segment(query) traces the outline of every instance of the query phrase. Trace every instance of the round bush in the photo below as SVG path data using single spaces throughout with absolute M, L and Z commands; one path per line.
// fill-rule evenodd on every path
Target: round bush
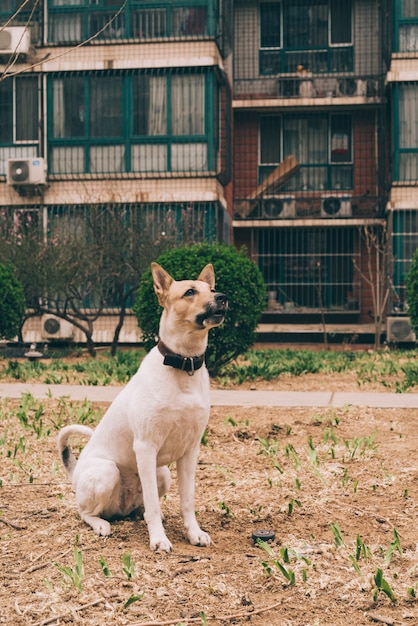
M 415 332 L 418 332 L 418 249 L 413 255 L 409 271 L 406 277 L 405 286 L 406 284 L 406 300 L 408 307 L 408 311 L 411 321 L 411 325 Z
M 0 264 L 0 338 L 5 339 L 11 339 L 18 333 L 23 316 L 25 312 L 25 299 L 23 287 L 15 275 L 14 268 L 10 263 L 4 264 Z
M 171 249 L 163 254 L 156 260 L 175 280 L 196 279 L 205 265 L 211 262 L 214 268 L 216 281 L 216 291 L 227 294 L 229 306 L 225 321 L 221 326 L 210 330 L 206 361 L 209 372 L 212 376 L 216 375 L 221 367 L 247 350 L 254 342 L 256 329 L 260 316 L 266 305 L 266 290 L 262 275 L 255 263 L 248 258 L 244 250 L 237 251 L 233 246 L 205 243 Z M 143 334 L 144 345 L 148 351 L 155 345 L 159 330 L 159 322 L 161 315 L 161 309 L 154 292 L 151 272 L 149 268 L 142 277 L 134 307 L 134 311 Z

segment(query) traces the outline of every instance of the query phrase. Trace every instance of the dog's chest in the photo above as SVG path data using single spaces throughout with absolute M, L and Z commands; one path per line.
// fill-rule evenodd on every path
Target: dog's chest
M 176 406 L 166 407 L 163 414 L 157 416 L 151 417 L 149 423 L 145 425 L 144 432 L 144 437 L 157 448 L 157 464 L 160 466 L 173 462 L 184 456 L 191 449 L 195 449 L 199 444 L 209 418 L 209 409 L 196 405 L 194 406 Z

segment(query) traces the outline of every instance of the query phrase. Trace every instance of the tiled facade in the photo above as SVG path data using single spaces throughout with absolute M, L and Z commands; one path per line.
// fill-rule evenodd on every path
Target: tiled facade
M 193 213 L 194 240 L 219 240 L 245 246 L 262 271 L 270 293 L 264 318 L 273 324 L 301 325 L 309 321 L 348 324 L 353 333 L 371 323 L 376 313 L 375 291 L 383 303 L 387 294 L 384 316 L 406 316 L 404 282 L 411 257 L 417 247 L 418 120 L 418 8 L 413 0 L 215 0 L 149 0 L 46 0 L 27 3 L 21 12 L 19 0 L 9 0 L 0 7 L 0 47 L 3 76 L 0 86 L 0 211 L 37 211 L 43 219 L 82 207 L 111 205 L 155 212 L 163 226 L 169 212 L 177 212 L 177 222 Z M 13 184 L 13 161 L 41 159 L 46 167 L 45 180 L 35 184 Z M 284 180 L 273 180 L 286 158 L 296 157 L 299 168 Z M 377 235 L 388 246 L 375 249 L 370 240 Z M 30 45 L 23 39 L 30 30 Z

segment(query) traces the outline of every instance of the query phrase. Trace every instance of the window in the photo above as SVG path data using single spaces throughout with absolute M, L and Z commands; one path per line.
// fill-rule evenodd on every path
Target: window
M 276 298 L 286 311 L 326 310 L 341 311 L 348 310 L 355 297 L 358 307 L 359 285 L 359 278 L 354 271 L 354 263 L 359 264 L 359 232 L 352 229 L 296 228 L 292 229 L 283 228 L 279 229 L 260 229 L 258 233 L 258 253 L 259 265 L 265 282 L 269 291 L 276 292 Z
M 395 50 L 405 52 L 418 50 L 418 4 L 417 0 L 398 0 L 395 4 Z
M 287 191 L 337 190 L 352 189 L 352 119 L 350 114 L 318 114 L 314 115 L 260 116 L 259 127 L 259 181 L 263 180 L 285 157 L 291 154 L 295 156 L 300 164 L 300 169 L 285 185 Z
M 416 84 L 405 84 L 399 86 L 397 90 L 398 102 L 398 120 L 394 120 L 395 128 L 397 122 L 399 125 L 399 130 L 395 134 L 395 179 L 402 181 L 414 181 L 418 180 L 418 88 Z
M 283 0 L 283 2 L 261 2 L 259 11 L 260 35 L 259 70 L 261 74 L 294 73 L 303 69 L 312 73 L 353 71 L 352 24 L 352 0 L 348 0 L 343 3 L 338 0 Z
M 394 210 L 391 215 L 392 221 L 392 233 L 393 273 L 394 290 L 391 296 L 393 301 L 392 308 L 398 311 L 405 310 L 406 301 L 405 282 L 406 276 L 410 268 L 412 258 L 418 248 L 418 212 L 415 210 Z
M 61 44 L 77 42 L 94 35 L 103 40 L 138 39 L 147 39 L 167 37 L 193 37 L 214 34 L 216 13 L 219 9 L 219 0 L 196 0 L 192 2 L 178 1 L 153 4 L 156 6 L 145 6 L 143 0 L 126 0 L 123 4 L 120 0 L 49 0 L 48 5 L 49 26 L 48 35 L 50 41 Z M 220 31 L 220 21 L 215 27 Z M 120 11 L 122 3 L 124 9 Z
M 20 76 L 22 77 L 10 78 L 5 80 L 0 83 L 0 144 L 11 144 L 25 142 L 37 142 L 39 137 L 38 88 L 38 78 L 29 76 Z
M 215 122 L 220 96 L 213 83 L 215 79 L 213 72 L 165 72 L 158 71 L 60 75 L 51 78 L 49 93 L 49 101 L 52 112 L 50 124 L 50 172 L 56 174 L 130 172 L 203 171 L 215 168 L 209 164 L 214 162 L 217 148 L 215 142 L 219 132 L 212 127 Z

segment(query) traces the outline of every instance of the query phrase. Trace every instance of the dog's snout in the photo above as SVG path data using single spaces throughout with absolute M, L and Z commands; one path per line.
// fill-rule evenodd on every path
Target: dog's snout
M 217 304 L 224 306 L 226 306 L 228 301 L 226 295 L 221 293 L 216 293 L 214 298 Z

